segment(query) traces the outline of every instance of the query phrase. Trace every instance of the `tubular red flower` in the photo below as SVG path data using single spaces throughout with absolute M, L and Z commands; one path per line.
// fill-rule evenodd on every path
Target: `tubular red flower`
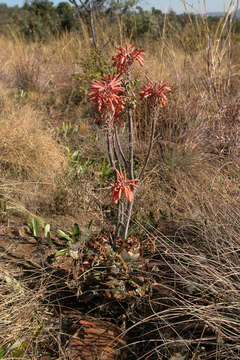
M 89 95 L 89 100 L 95 102 L 97 105 L 97 111 L 101 114 L 109 110 L 113 113 L 123 105 L 123 96 L 119 95 L 119 93 L 123 93 L 124 89 L 121 85 L 121 78 L 118 76 L 112 76 L 108 75 L 110 76 L 105 76 L 102 82 L 96 80 L 92 82 L 88 95 Z
M 129 202 L 132 202 L 133 198 L 133 188 L 137 186 L 134 182 L 138 181 L 138 179 L 131 180 L 127 180 L 126 175 L 123 174 L 116 170 L 116 174 L 117 178 L 114 184 L 112 184 L 113 187 L 112 192 L 112 196 L 113 202 L 117 204 L 121 197 L 122 192 Z
M 113 58 L 113 65 L 117 67 L 117 71 L 120 75 L 121 74 L 125 73 L 134 62 L 135 61 L 136 61 L 142 66 L 144 65 L 144 61 L 142 56 L 144 55 L 144 50 L 142 49 L 135 49 L 129 44 L 127 44 L 125 48 L 121 47 L 117 47 L 117 50 L 119 50 L 119 53 L 115 56 Z
M 140 93 L 140 97 L 142 100 L 145 99 L 150 102 L 153 103 L 160 104 L 161 107 L 165 106 L 165 104 L 167 100 L 166 94 L 165 93 L 171 92 L 171 88 L 168 85 L 168 84 L 162 81 L 156 82 L 152 81 L 149 77 L 146 76 L 149 85 L 145 85 L 145 87 Z

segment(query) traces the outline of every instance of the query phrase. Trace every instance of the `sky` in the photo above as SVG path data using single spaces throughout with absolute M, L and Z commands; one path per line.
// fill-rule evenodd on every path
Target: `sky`
M 153 7 L 167 13 L 171 9 L 178 13 L 184 13 L 184 8 L 183 4 L 181 0 L 140 0 L 139 4 L 142 8 L 151 10 L 150 9 Z M 206 2 L 207 12 L 223 11 L 229 4 L 232 0 L 188 0 L 184 1 L 188 4 L 189 11 L 194 12 L 198 12 L 204 9 L 203 3 Z M 5 3 L 9 6 L 13 6 L 15 5 L 22 6 L 25 0 L 0 0 L 0 3 Z M 56 4 L 61 1 L 68 1 L 66 0 L 51 0 Z
M 230 4 L 231 0 L 205 0 L 207 1 L 201 0 L 186 0 L 185 2 L 187 5 L 188 10 L 192 12 L 203 12 L 205 9 L 204 3 L 206 3 L 207 11 L 207 12 L 211 12 L 222 11 L 227 8 L 228 5 Z M 164 12 L 168 12 L 170 8 L 171 9 L 178 13 L 183 13 L 185 10 L 183 4 L 184 1 L 178 0 L 143 0 L 141 1 L 142 5 L 141 6 L 145 5 L 146 8 L 151 9 L 151 7 L 154 7 L 159 9 L 163 11 Z

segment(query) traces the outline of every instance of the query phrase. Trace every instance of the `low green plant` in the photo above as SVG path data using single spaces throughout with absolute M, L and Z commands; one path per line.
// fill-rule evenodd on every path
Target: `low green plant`
M 31 234 L 36 238 L 40 237 L 39 236 L 39 224 L 37 219 L 31 216 L 30 215 L 29 220 L 26 225 L 27 225 L 28 228 Z
M 0 199 L 0 215 L 2 219 L 6 219 L 13 214 L 13 210 L 8 209 L 7 205 L 7 201 L 4 199 Z
M 17 91 L 17 92 L 14 96 L 15 99 L 19 101 L 27 100 L 28 96 L 28 92 L 26 90 L 19 88 Z
M 44 236 L 49 243 L 51 240 L 50 225 L 51 224 L 45 224 L 43 229 L 44 231 Z
M 74 73 L 72 76 L 74 80 L 77 85 L 77 91 L 81 94 L 84 99 L 86 99 L 88 93 L 89 85 L 89 80 L 93 80 L 96 79 L 100 80 L 104 73 L 113 73 L 113 68 L 112 64 L 103 54 L 99 52 L 95 49 L 91 49 L 86 55 L 85 57 L 80 60 L 79 64 L 82 71 L 79 73 Z
M 25 342 L 20 339 L 18 340 L 11 344 L 9 344 L 5 350 L 4 348 L 0 346 L 0 359 L 7 359 L 12 358 L 10 359 L 20 358 L 24 357 L 25 354 L 28 346 Z
M 72 231 L 68 232 L 67 233 L 59 229 L 58 228 L 57 232 L 60 236 L 62 238 L 66 240 L 67 240 L 68 244 L 71 245 L 72 245 L 77 242 L 81 242 L 81 232 L 77 223 L 75 223 Z M 60 250 L 55 253 L 55 257 L 57 257 L 63 255 L 69 251 L 69 246 Z
M 78 133 L 79 129 L 79 125 L 74 125 L 70 122 L 63 122 L 62 124 L 61 133 L 62 133 L 64 138 L 66 138 L 71 135 L 77 133 Z
M 100 167 L 101 175 L 103 179 L 110 178 L 112 176 L 113 172 L 110 162 L 105 158 L 104 157 L 100 165 Z
M 87 229 L 83 231 L 79 227 L 77 223 L 74 223 L 73 230 L 68 232 L 64 232 L 63 230 L 58 229 L 57 232 L 59 236 L 63 239 L 67 241 L 68 246 L 61 249 L 55 253 L 55 257 L 57 257 L 65 254 L 70 252 L 70 254 L 74 259 L 74 252 L 78 252 L 79 248 L 83 246 L 86 239 L 87 238 L 91 235 L 91 229 L 92 221 L 90 221 Z
M 41 228 L 45 239 L 49 242 L 51 241 L 50 224 L 45 224 L 45 221 L 42 219 L 38 220 L 37 218 L 31 216 L 30 215 L 29 220 L 26 224 L 31 234 L 37 239 L 40 237 L 40 230 Z M 40 221 L 40 226 L 39 224 Z
M 79 227 L 77 223 L 75 223 L 73 227 L 73 230 L 67 233 L 59 229 L 57 231 L 61 238 L 63 238 L 69 242 L 69 243 L 73 244 L 75 242 L 80 240 L 81 239 L 81 235 Z
M 70 168 L 76 174 L 85 172 L 89 167 L 92 163 L 93 161 L 88 158 L 86 159 L 82 157 L 81 150 L 76 150 L 73 152 L 70 151 L 69 147 L 66 147 L 66 151 L 69 162 Z
M 9 344 L 5 348 L 1 346 L 0 347 L 0 359 L 9 359 L 22 358 L 25 356 L 26 352 L 29 347 L 29 343 L 25 342 L 23 338 L 20 338 L 16 340 L 16 341 Z M 36 327 L 33 332 L 33 336 L 32 337 L 31 342 L 35 341 L 41 332 L 43 328 L 43 323 L 41 324 L 36 326 Z
M 0 201 L 0 207 L 1 211 L 5 213 L 7 210 L 6 201 L 2 199 Z

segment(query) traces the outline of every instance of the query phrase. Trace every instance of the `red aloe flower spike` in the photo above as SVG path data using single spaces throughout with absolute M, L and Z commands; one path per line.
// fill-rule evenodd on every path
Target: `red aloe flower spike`
M 96 80 L 92 82 L 88 95 L 89 95 L 89 100 L 95 102 L 97 105 L 97 109 L 99 113 L 109 110 L 113 113 L 115 113 L 115 108 L 117 105 L 118 109 L 120 105 L 123 105 L 123 96 L 118 95 L 124 91 L 124 89 L 121 85 L 121 78 L 118 76 L 112 77 L 114 76 L 105 76 L 102 82 Z
M 135 49 L 129 44 L 127 44 L 125 48 L 121 47 L 117 47 L 117 50 L 119 50 L 118 54 L 112 58 L 113 60 L 113 65 L 117 67 L 117 73 L 122 74 L 128 71 L 129 67 L 136 61 L 142 66 L 144 65 L 144 61 L 142 56 L 144 55 L 144 50 L 142 49 Z
M 129 202 L 132 202 L 133 200 L 133 188 L 137 186 L 134 182 L 138 181 L 138 179 L 131 180 L 127 180 L 126 175 L 125 175 L 121 173 L 116 169 L 116 174 L 117 178 L 114 184 L 112 184 L 113 187 L 112 192 L 112 196 L 113 202 L 117 204 L 121 197 L 122 192 Z
M 160 104 L 161 107 L 165 106 L 166 100 L 167 102 L 166 92 L 171 92 L 171 88 L 168 85 L 168 84 L 162 81 L 156 82 L 152 81 L 149 77 L 146 76 L 147 82 L 148 80 L 148 85 L 145 85 L 145 88 L 140 92 L 140 96 L 142 100 L 145 99 L 150 102 Z

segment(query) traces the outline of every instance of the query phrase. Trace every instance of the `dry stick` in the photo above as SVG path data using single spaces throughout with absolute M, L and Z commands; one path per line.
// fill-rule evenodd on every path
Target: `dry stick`
M 118 165 L 120 173 L 121 172 L 122 172 L 121 162 L 120 161 L 118 151 L 118 146 L 116 146 L 117 141 L 116 140 L 115 125 L 114 127 L 114 133 L 112 135 L 112 146 L 115 159 L 115 163 Z
M 124 203 L 119 198 L 118 207 L 118 211 L 117 226 L 115 231 L 114 240 L 113 238 L 113 243 L 114 247 L 116 245 L 116 241 L 119 236 L 120 236 L 121 228 L 123 226 L 124 208 Z
M 237 20 L 238 14 L 239 4 L 239 0 L 236 0 L 233 5 L 234 6 L 235 4 L 235 8 L 233 11 L 233 18 L 231 15 L 230 20 L 230 26 L 228 32 L 228 77 L 226 85 L 227 90 L 226 88 L 224 95 L 226 96 L 227 95 L 227 91 L 230 87 L 231 80 L 232 56 L 232 35 L 234 35 L 236 31 Z
M 111 126 L 108 123 L 107 132 L 107 147 L 110 163 L 113 170 L 116 170 L 115 162 L 114 157 L 114 153 L 116 157 L 116 152 L 115 150 L 113 137 L 112 130 Z M 122 205 L 120 200 L 118 203 L 118 212 L 117 225 L 114 236 L 113 241 L 113 248 L 117 247 L 116 246 L 116 240 L 119 234 L 121 225 L 122 223 L 123 209 Z M 115 174 L 115 180 L 116 178 L 116 172 Z
M 128 203 L 127 207 L 126 216 L 126 223 L 123 230 L 123 234 L 122 235 L 123 239 L 126 239 L 128 234 L 128 230 L 130 222 L 131 215 L 133 206 L 134 198 L 134 194 L 135 192 L 133 188 L 132 192 L 133 190 L 133 197 L 132 201 Z
M 90 24 L 92 36 L 92 38 L 95 49 L 98 49 L 97 46 L 96 36 L 95 29 L 94 19 L 93 10 L 92 0 L 90 2 Z
M 80 4 L 80 6 L 79 5 L 76 0 L 69 0 L 71 4 L 72 4 L 75 6 L 80 17 L 82 17 L 81 11 L 80 7 L 84 8 L 89 15 L 90 21 L 90 25 L 92 37 L 94 47 L 95 47 L 96 50 L 97 48 L 96 33 L 95 28 L 93 12 L 93 7 L 92 0 L 90 1 L 89 6 L 87 6 L 88 2 L 88 1 L 79 0 Z
M 109 124 L 107 126 L 107 147 L 110 163 L 114 171 L 115 170 L 116 170 L 114 158 L 113 154 L 112 141 L 112 130 Z
M 128 112 L 129 132 L 129 167 L 128 172 L 129 170 L 129 176 L 132 181 L 134 179 L 133 166 L 133 143 L 134 139 L 133 134 L 133 113 L 132 109 L 129 109 Z M 126 221 L 124 225 L 121 234 L 120 232 L 122 238 L 126 239 L 127 237 L 130 221 L 132 210 L 134 199 L 134 190 L 133 193 L 133 197 L 132 201 L 128 203 L 125 218 L 126 216 Z
M 130 109 L 128 110 L 129 130 L 129 176 L 132 181 L 134 179 L 133 168 L 133 133 L 133 113 L 132 109 Z
M 125 208 L 124 204 L 120 199 L 118 206 L 118 222 L 115 235 L 115 239 L 120 236 L 121 230 L 121 226 L 124 226 L 124 220 Z M 118 150 L 123 161 L 124 165 L 126 171 L 130 173 L 130 162 L 128 162 L 123 152 L 118 134 L 118 131 L 116 126 L 115 129 L 115 135 L 116 143 L 118 147 Z M 120 213 L 121 211 L 121 215 Z
M 115 129 L 115 134 L 116 142 L 118 149 L 124 164 L 126 171 L 129 167 L 129 166 L 125 156 L 122 149 L 118 133 L 117 127 L 115 125 L 114 131 Z
M 115 247 L 116 240 L 120 233 L 121 227 L 123 225 L 124 209 L 124 204 L 119 198 L 118 207 L 117 226 L 115 232 L 114 241 L 113 243 Z M 116 128 L 114 125 L 114 133 L 112 136 L 112 145 L 115 159 L 115 163 L 117 163 L 119 168 L 120 172 L 122 172 L 121 163 L 119 157 L 118 150 L 120 153 L 119 146 L 120 148 L 120 143 L 117 142 L 116 132 Z
M 153 109 L 153 113 L 152 126 L 151 130 L 150 141 L 147 156 L 146 154 L 145 162 L 141 171 L 138 177 L 139 182 L 142 178 L 148 163 L 152 149 L 154 141 L 154 137 L 156 126 L 158 111 L 156 104 Z

